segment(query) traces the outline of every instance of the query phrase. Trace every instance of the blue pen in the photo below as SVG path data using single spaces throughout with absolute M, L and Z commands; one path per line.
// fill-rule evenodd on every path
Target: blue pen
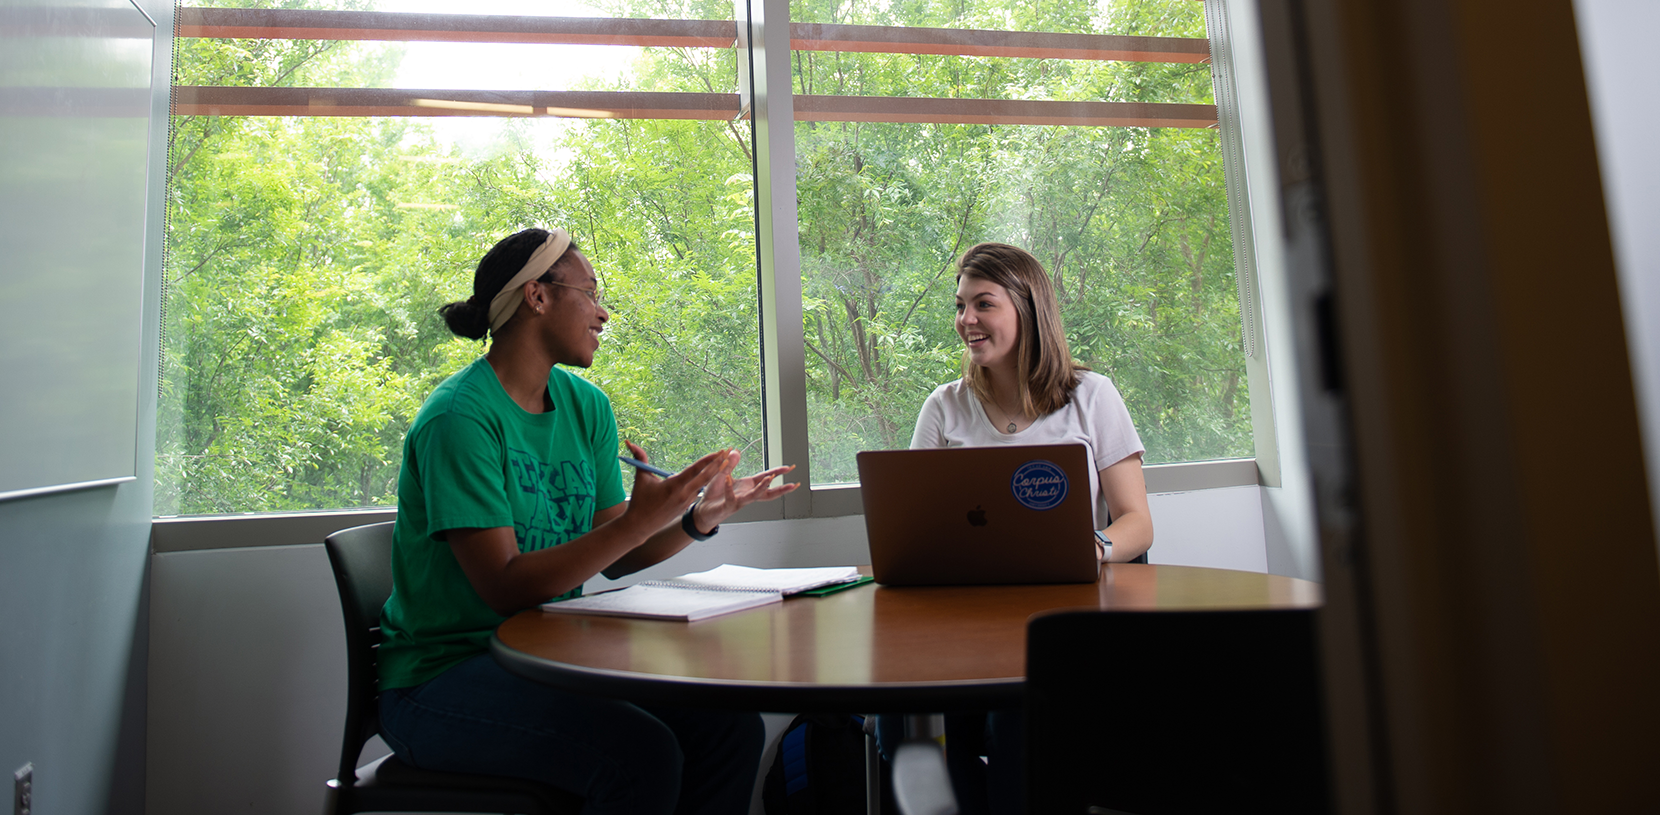
M 640 470 L 646 471 L 665 478 L 670 477 L 676 474 L 663 469 L 631 457 L 618 455 L 619 460 Z

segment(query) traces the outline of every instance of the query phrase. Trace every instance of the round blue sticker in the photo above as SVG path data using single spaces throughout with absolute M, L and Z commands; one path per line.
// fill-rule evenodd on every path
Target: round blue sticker
M 1015 498 L 1024 506 L 1033 510 L 1049 510 L 1061 504 L 1068 493 L 1069 483 L 1064 470 L 1054 463 L 1044 460 L 1034 460 L 1021 465 L 1011 477 L 1011 490 Z

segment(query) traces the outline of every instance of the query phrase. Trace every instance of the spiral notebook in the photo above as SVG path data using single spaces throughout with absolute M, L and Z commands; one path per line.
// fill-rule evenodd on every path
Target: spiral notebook
M 704 572 L 693 573 L 670 579 L 645 581 L 626 588 L 544 604 L 541 609 L 548 612 L 674 620 L 691 622 L 780 602 L 784 596 L 826 586 L 860 580 L 856 567 L 837 567 L 794 569 L 758 569 L 727 564 Z

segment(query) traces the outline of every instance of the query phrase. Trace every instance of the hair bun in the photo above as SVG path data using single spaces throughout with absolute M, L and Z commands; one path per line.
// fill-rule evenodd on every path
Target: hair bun
M 488 330 L 487 310 L 470 299 L 445 304 L 437 310 L 453 334 L 476 340 L 483 339 Z

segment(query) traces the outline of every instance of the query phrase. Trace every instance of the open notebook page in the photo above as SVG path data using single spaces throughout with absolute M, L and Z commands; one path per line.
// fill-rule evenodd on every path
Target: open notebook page
M 544 604 L 542 610 L 550 612 L 693 621 L 780 602 L 783 596 L 775 591 L 738 591 L 642 583 L 627 588 Z
M 763 569 L 726 564 L 714 569 L 651 582 L 656 585 L 705 586 L 720 588 L 775 591 L 788 595 L 824 586 L 856 580 L 861 576 L 856 567 L 790 568 Z

